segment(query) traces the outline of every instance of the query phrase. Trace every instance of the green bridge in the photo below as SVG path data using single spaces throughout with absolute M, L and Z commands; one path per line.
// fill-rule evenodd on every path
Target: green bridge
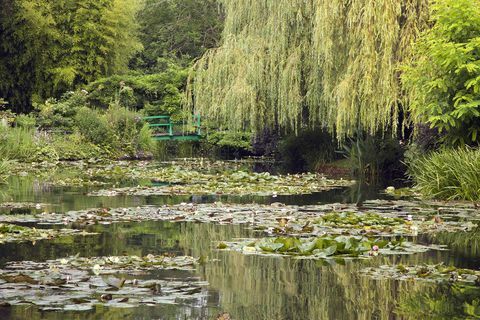
M 201 119 L 200 115 L 193 115 L 193 129 L 184 123 L 176 123 L 172 121 L 170 116 L 160 115 L 158 116 L 150 116 L 143 118 L 146 120 L 153 132 L 152 137 L 155 140 L 159 141 L 172 140 L 193 141 L 197 141 L 201 139 Z M 177 127 L 181 127 L 181 131 L 173 130 Z

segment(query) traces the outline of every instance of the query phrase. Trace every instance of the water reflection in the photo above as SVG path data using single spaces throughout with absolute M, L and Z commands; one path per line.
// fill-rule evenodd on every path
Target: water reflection
M 438 318 L 465 315 L 465 310 L 470 308 L 480 296 L 479 290 L 467 291 L 449 286 L 439 286 L 418 282 L 402 282 L 380 279 L 371 279 L 361 274 L 363 268 L 385 264 L 444 264 L 478 269 L 480 265 L 480 231 L 476 230 L 468 233 L 447 233 L 413 239 L 422 243 L 444 243 L 452 247 L 451 251 L 433 251 L 407 256 L 378 257 L 372 260 L 329 263 L 317 261 L 246 255 L 236 252 L 227 252 L 214 250 L 215 242 L 256 236 L 245 226 L 231 226 L 191 223 L 143 222 L 139 223 L 117 223 L 109 225 L 75 226 L 99 234 L 85 237 L 78 236 L 28 243 L 0 245 L 0 266 L 11 260 L 28 260 L 41 261 L 79 254 L 83 256 L 140 255 L 169 253 L 202 257 L 207 263 L 194 272 L 178 271 L 161 271 L 150 274 L 151 278 L 183 278 L 198 277 L 209 282 L 209 297 L 199 302 L 179 305 L 143 306 L 132 309 L 112 309 L 99 305 L 94 311 L 80 312 L 43 312 L 31 305 L 0 308 L 0 319 L 206 319 L 213 319 L 221 310 L 230 313 L 233 319 L 386 319 L 405 318 L 409 319 L 428 318 L 436 309 Z M 364 188 L 341 189 L 310 195 L 269 198 L 253 197 L 208 197 L 203 196 L 167 197 L 122 197 L 106 198 L 85 196 L 90 189 L 50 188 L 30 178 L 15 178 L 3 193 L 4 200 L 19 202 L 50 203 L 48 209 L 56 212 L 97 207 L 128 207 L 146 205 L 175 204 L 181 202 L 210 202 L 215 201 L 302 204 L 334 202 L 356 202 L 371 198 L 378 198 L 378 189 L 372 186 L 367 192 Z
M 142 307 L 131 310 L 115 310 L 99 307 L 94 312 L 78 313 L 43 313 L 30 306 L 0 309 L 0 319 L 58 319 L 63 318 L 76 319 L 211 319 L 222 310 L 228 312 L 236 319 L 386 319 L 397 318 L 396 305 L 412 292 L 421 292 L 427 286 L 419 282 L 403 282 L 370 279 L 359 272 L 365 267 L 393 263 L 411 264 L 436 263 L 457 264 L 457 257 L 448 251 L 434 251 L 408 256 L 381 257 L 372 260 L 325 264 L 319 261 L 287 259 L 274 257 L 244 255 L 240 253 L 219 251 L 213 248 L 215 242 L 237 238 L 253 237 L 252 231 L 243 226 L 227 226 L 189 223 L 145 222 L 141 223 L 121 223 L 104 226 L 90 226 L 87 230 L 99 232 L 99 235 L 86 237 L 72 237 L 50 241 L 40 241 L 35 244 L 25 243 L 18 245 L 7 244 L 0 246 L 0 262 L 11 260 L 45 260 L 77 254 L 84 256 L 119 255 L 123 254 L 134 255 L 158 254 L 166 252 L 204 257 L 209 262 L 194 272 L 162 271 L 151 275 L 156 278 L 178 277 L 183 278 L 197 276 L 210 283 L 210 297 L 202 305 L 190 306 L 176 306 Z
M 249 203 L 268 204 L 279 202 L 289 205 L 305 205 L 323 203 L 360 203 L 369 199 L 389 199 L 389 196 L 379 193 L 379 187 L 374 185 L 358 184 L 348 188 L 339 188 L 323 192 L 301 195 L 283 195 L 267 197 L 259 196 L 209 195 L 136 196 L 97 197 L 87 196 L 88 192 L 97 191 L 103 187 L 88 187 L 78 188 L 55 186 L 43 183 L 32 177 L 11 177 L 6 185 L 0 187 L 0 202 L 24 202 L 43 203 L 47 204 L 45 209 L 49 212 L 65 212 L 71 210 L 79 210 L 91 208 L 106 207 L 114 208 L 121 207 L 131 207 L 147 205 L 170 205 L 184 202 L 203 203 L 221 202 L 228 203 Z M 4 209 L 0 213 L 6 213 Z

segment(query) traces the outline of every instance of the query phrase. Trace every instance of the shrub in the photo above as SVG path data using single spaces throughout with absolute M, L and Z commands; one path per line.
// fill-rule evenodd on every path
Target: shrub
M 113 147 L 130 155 L 135 153 L 138 145 L 137 140 L 140 131 L 143 124 L 140 116 L 133 111 L 126 108 L 121 107 L 117 104 L 111 104 L 105 115 L 106 119 L 111 131 L 113 132 L 115 140 Z
M 321 130 L 309 130 L 296 135 L 291 135 L 280 141 L 279 148 L 279 155 L 286 169 L 298 172 L 315 170 L 319 163 L 326 163 L 335 160 L 338 156 L 335 151 L 336 151 L 337 143 L 331 135 Z
M 422 34 L 414 46 L 414 57 L 406 62 L 402 79 L 407 94 L 411 112 L 417 122 L 425 122 L 445 134 L 443 138 L 449 145 L 477 144 L 480 140 L 480 42 L 478 36 L 480 32 L 480 8 L 478 0 L 440 0 L 432 2 L 432 16 L 433 26 Z
M 399 178 L 404 178 L 406 168 L 404 168 L 403 162 L 405 150 L 399 141 L 390 137 L 374 136 L 367 135 L 365 138 L 361 135 L 354 139 L 350 140 L 348 144 L 344 146 L 344 155 L 347 159 L 353 175 L 361 180 L 364 179 L 370 182 L 384 182 L 393 180 Z
M 215 131 L 207 135 L 206 144 L 204 146 L 210 153 L 213 152 L 217 153 L 220 157 L 225 158 L 229 158 L 232 156 L 238 158 L 242 156 L 251 154 L 252 148 L 252 134 L 249 132 L 239 132 L 231 131 L 225 130 L 227 131 Z
M 415 182 L 418 189 L 423 195 L 434 198 L 448 200 L 459 200 L 480 201 L 480 149 L 459 148 L 461 149 L 447 149 L 440 151 L 434 152 L 426 156 L 411 160 L 409 164 L 409 173 Z
M 15 126 L 28 129 L 32 129 L 35 128 L 36 124 L 36 119 L 34 116 L 30 115 L 18 115 L 15 119 Z
M 79 132 L 86 140 L 88 142 L 101 146 L 114 146 L 114 136 L 106 117 L 97 110 L 86 107 L 81 107 L 78 111 L 75 117 L 75 124 Z
M 66 92 L 59 100 L 53 99 L 49 99 L 43 104 L 34 106 L 38 111 L 37 123 L 40 128 L 49 130 L 54 129 L 58 131 L 65 131 L 72 132 L 75 125 L 75 117 L 78 110 L 87 105 L 86 98 L 86 91 L 77 91 L 75 92 Z
M 100 158 L 107 155 L 101 148 L 93 144 L 86 141 L 85 140 L 82 135 L 78 133 L 76 133 L 69 135 L 54 135 L 52 139 L 52 145 L 58 156 L 58 160 L 64 160 L 69 161 L 87 159 L 96 158 Z
M 152 138 L 152 132 L 148 124 L 143 124 L 143 125 L 138 135 L 138 149 L 141 151 L 146 152 L 150 152 L 155 153 L 156 151 L 156 145 L 153 139 Z
M 173 115 L 182 111 L 183 101 L 184 97 L 183 90 L 186 84 L 188 73 L 188 69 L 179 66 L 172 63 L 168 67 L 164 72 L 146 75 L 142 74 L 116 75 L 90 83 L 86 88 L 88 95 L 87 101 L 91 106 L 106 110 L 112 103 L 117 102 L 124 107 L 135 109 L 145 108 L 147 115 Z

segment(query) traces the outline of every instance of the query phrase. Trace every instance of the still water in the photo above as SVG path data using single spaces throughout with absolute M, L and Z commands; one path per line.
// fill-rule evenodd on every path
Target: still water
M 451 251 L 432 251 L 405 256 L 385 256 L 370 260 L 338 262 L 330 262 L 247 255 L 236 252 L 227 252 L 216 250 L 213 244 L 219 241 L 260 236 L 242 225 L 221 225 L 194 223 L 142 222 L 86 226 L 86 230 L 99 234 L 83 237 L 71 237 L 33 243 L 8 244 L 0 245 L 0 268 L 5 262 L 27 260 L 42 261 L 75 255 L 92 256 L 139 255 L 171 253 L 177 255 L 190 255 L 207 261 L 194 271 L 160 271 L 152 273 L 148 276 L 157 279 L 199 279 L 209 282 L 208 297 L 174 305 L 141 306 L 125 309 L 110 308 L 100 305 L 90 311 L 73 312 L 43 311 L 32 305 L 13 306 L 0 309 L 0 319 L 207 319 L 216 319 L 218 314 L 226 312 L 234 319 L 393 319 L 464 318 L 465 304 L 480 299 L 480 291 L 465 293 L 454 288 L 419 282 L 372 279 L 362 275 L 359 271 L 365 267 L 396 263 L 409 264 L 434 264 L 441 263 L 465 268 L 480 269 L 480 251 L 477 246 L 479 237 L 474 233 L 458 235 L 452 234 L 441 234 L 434 237 L 424 237 L 412 240 L 424 243 L 437 243 L 450 244 Z M 47 203 L 50 211 L 60 212 L 98 207 L 125 207 L 213 201 L 256 203 L 283 202 L 289 204 L 306 204 L 351 201 L 355 202 L 360 198 L 376 198 L 380 196 L 374 191 L 362 191 L 361 196 L 354 190 L 338 190 L 310 195 L 270 198 L 254 197 L 173 197 L 169 196 L 147 197 L 121 197 L 103 198 L 86 196 L 88 188 L 57 188 L 47 187 L 33 178 L 11 178 L 1 194 L 3 201 Z M 439 311 L 438 315 L 429 314 L 433 304 L 434 309 Z

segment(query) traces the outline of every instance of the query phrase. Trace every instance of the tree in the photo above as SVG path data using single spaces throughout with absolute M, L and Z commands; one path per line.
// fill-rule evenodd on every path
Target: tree
M 295 130 L 307 126 L 319 126 L 327 128 L 341 140 L 361 130 L 372 134 L 396 126 L 402 106 L 402 93 L 397 71 L 401 61 L 409 56 L 410 44 L 426 24 L 428 13 L 428 0 L 377 1 L 365 0 L 344 1 L 340 0 L 270 0 L 259 1 L 246 0 L 221 0 L 226 12 L 225 29 L 220 47 L 207 52 L 196 65 L 194 82 L 190 86 L 190 105 L 210 119 L 233 128 L 250 128 L 255 131 L 278 126 L 287 130 Z
M 145 48 L 134 62 L 132 66 L 151 72 L 157 72 L 162 66 L 157 64 L 157 58 L 173 58 L 183 63 L 191 60 L 200 56 L 208 49 L 217 45 L 223 25 L 222 12 L 216 0 L 146 0 L 144 9 L 139 12 L 139 21 L 141 25 L 141 40 Z
M 404 65 L 403 83 L 408 94 L 410 110 L 415 122 L 426 123 L 444 133 L 446 143 L 451 145 L 466 144 L 478 144 L 480 132 L 480 0 L 437 0 L 431 9 L 432 23 L 432 28 L 425 31 L 415 44 L 413 58 Z
M 106 76 L 126 71 L 131 57 L 141 49 L 137 36 L 137 25 L 135 15 L 141 7 L 141 0 L 68 0 L 64 1 L 46 0 L 0 0 L 1 9 L 0 34 L 0 78 L 3 80 L 0 85 L 0 95 L 8 100 L 17 112 L 25 112 L 31 110 L 32 100 L 43 100 L 48 97 L 55 96 L 103 76 Z
M 31 1 L 21 0 L 14 1 L 0 0 L 0 46 L 0 95 L 8 100 L 17 112 L 28 111 L 31 97 L 35 93 L 42 93 L 46 91 L 44 84 L 48 77 L 47 71 L 52 65 L 52 55 L 58 50 L 54 49 L 56 40 L 60 38 L 56 28 L 56 23 L 51 13 L 52 9 L 48 0 L 35 0 Z

